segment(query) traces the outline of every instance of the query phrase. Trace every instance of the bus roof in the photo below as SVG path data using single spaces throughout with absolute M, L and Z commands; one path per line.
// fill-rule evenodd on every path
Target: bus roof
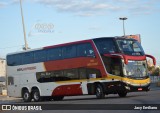
M 128 39 L 126 37 L 120 36 L 116 36 L 114 37 L 103 37 L 95 38 L 84 40 L 71 42 L 60 44 L 53 45 L 40 48 L 31 49 L 25 50 L 27 51 L 22 51 L 10 53 L 6 54 L 8 55 L 6 56 L 11 55 L 17 54 L 21 53 L 30 52 L 38 50 L 48 49 L 56 47 L 61 47 L 73 44 L 75 44 L 87 42 L 91 42 L 92 40 L 101 39 L 107 39 L 105 38 L 112 39 Z

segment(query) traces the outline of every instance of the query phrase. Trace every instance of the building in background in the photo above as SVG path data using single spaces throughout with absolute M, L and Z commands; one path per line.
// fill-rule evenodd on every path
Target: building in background
M 5 89 L 6 89 L 6 60 L 2 58 L 0 58 L 0 94 L 2 94 L 2 90 Z

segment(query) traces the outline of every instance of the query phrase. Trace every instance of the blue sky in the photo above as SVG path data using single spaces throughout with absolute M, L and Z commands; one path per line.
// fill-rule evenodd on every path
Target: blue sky
M 26 33 L 28 44 L 30 48 L 37 48 L 52 45 L 80 40 L 88 39 L 98 37 L 102 37 L 119 36 L 123 35 L 122 26 L 122 21 L 119 20 L 119 17 L 125 17 L 129 18 L 125 21 L 126 35 L 136 34 L 140 34 L 142 39 L 142 45 L 145 51 L 145 53 L 150 54 L 156 57 L 159 65 L 160 63 L 160 8 L 160 0 L 22 0 L 24 19 L 25 23 Z M 7 53 L 18 51 L 22 50 L 24 44 L 22 23 L 21 16 L 19 0 L 0 0 L 0 53 L 0 57 L 5 57 Z M 36 25 L 46 25 L 47 27 L 52 24 L 52 29 L 47 29 L 46 33 L 42 32 L 44 29 L 36 28 Z

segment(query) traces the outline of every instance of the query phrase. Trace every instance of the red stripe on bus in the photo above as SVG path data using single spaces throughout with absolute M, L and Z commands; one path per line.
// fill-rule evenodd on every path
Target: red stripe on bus
M 63 85 L 59 86 L 53 90 L 52 95 L 53 96 L 69 96 L 78 95 L 82 95 L 83 94 L 82 89 L 80 84 L 74 84 L 70 85 Z

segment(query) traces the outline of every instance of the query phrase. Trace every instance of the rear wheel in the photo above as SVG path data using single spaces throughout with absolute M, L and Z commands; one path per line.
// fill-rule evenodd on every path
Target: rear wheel
M 24 90 L 22 94 L 22 99 L 23 97 L 24 102 L 30 102 L 31 100 L 31 95 L 28 90 Z
M 34 89 L 32 92 L 32 97 L 35 102 L 37 102 L 41 100 L 40 94 L 38 89 Z
M 105 98 L 105 95 L 102 85 L 98 84 L 96 87 L 96 91 L 95 94 L 96 92 L 96 97 L 99 99 Z

